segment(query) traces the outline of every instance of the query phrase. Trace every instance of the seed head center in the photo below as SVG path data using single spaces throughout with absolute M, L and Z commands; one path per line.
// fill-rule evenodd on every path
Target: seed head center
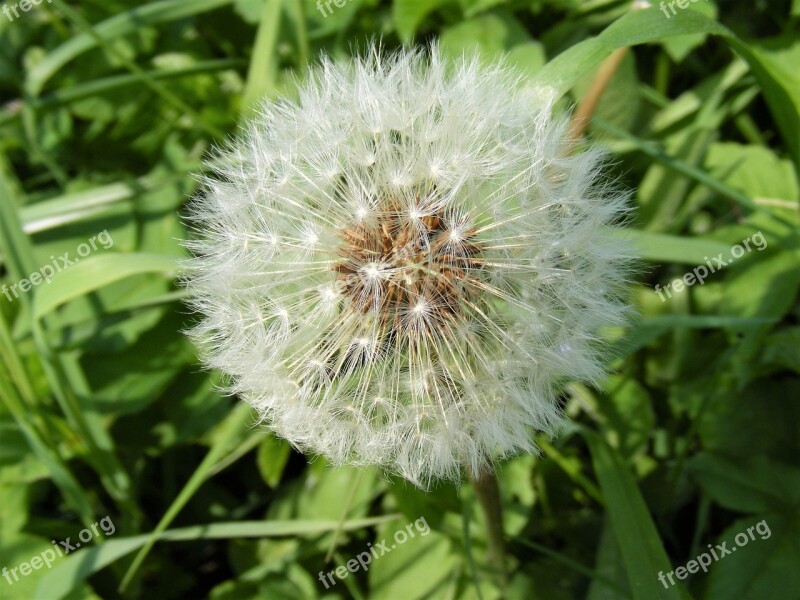
M 338 272 L 338 284 L 355 309 L 364 313 L 375 311 L 382 323 L 398 331 L 419 331 L 428 326 L 441 325 L 457 316 L 475 291 L 476 277 L 481 268 L 480 245 L 475 239 L 475 231 L 456 227 L 448 214 L 402 215 L 398 210 L 387 210 L 369 222 L 361 222 L 340 232 L 342 243 L 339 252 L 340 259 L 332 268 Z

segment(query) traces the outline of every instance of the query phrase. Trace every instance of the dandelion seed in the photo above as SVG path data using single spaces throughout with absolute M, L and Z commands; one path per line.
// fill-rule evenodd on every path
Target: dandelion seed
M 336 464 L 377 464 L 424 487 L 438 478 L 459 478 L 465 469 L 472 475 L 504 456 L 534 450 L 534 431 L 556 432 L 562 419 L 556 400 L 559 383 L 566 380 L 595 381 L 604 374 L 596 329 L 625 321 L 626 308 L 620 299 L 630 252 L 613 230 L 624 211 L 625 197 L 599 182 L 600 156 L 594 151 L 569 156 L 566 119 L 553 116 L 553 101 L 544 90 L 528 88 L 507 69 L 466 59 L 447 64 L 434 46 L 428 53 L 405 51 L 389 57 L 376 52 L 345 67 L 324 60 L 300 90 L 299 101 L 266 104 L 245 135 L 217 157 L 215 170 L 191 209 L 196 239 L 187 284 L 201 318 L 193 332 L 208 365 L 229 375 L 231 390 L 255 406 L 268 426 L 301 449 L 323 454 Z

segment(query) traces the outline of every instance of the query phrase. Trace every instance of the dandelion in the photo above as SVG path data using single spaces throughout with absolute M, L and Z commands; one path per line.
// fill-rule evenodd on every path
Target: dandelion
M 468 59 L 447 62 L 434 46 L 429 52 L 405 51 L 389 56 L 376 51 L 345 66 L 325 60 L 300 87 L 298 100 L 266 104 L 241 138 L 219 153 L 190 214 L 198 238 L 188 243 L 195 255 L 186 281 L 201 319 L 192 331 L 208 365 L 228 375 L 231 390 L 256 408 L 265 424 L 299 448 L 326 456 L 333 464 L 377 464 L 423 487 L 440 478 L 459 478 L 465 470 L 473 477 L 502 457 L 534 450 L 533 432 L 555 432 L 562 422 L 557 390 L 563 380 L 595 381 L 604 374 L 597 328 L 623 322 L 626 310 L 619 300 L 629 249 L 613 232 L 624 209 L 624 197 L 602 182 L 597 151 L 570 155 L 566 119 L 553 116 L 553 99 L 546 90 L 529 88 L 509 69 Z

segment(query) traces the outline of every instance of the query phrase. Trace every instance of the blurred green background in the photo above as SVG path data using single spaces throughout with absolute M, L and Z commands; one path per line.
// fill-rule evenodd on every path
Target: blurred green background
M 0 19 L 0 281 L 0 453 L 0 570 L 0 598 L 276 598 L 472 599 L 675 598 L 786 600 L 800 598 L 800 247 L 798 223 L 800 136 L 800 2 L 672 2 L 633 12 L 630 2 L 599 0 L 348 0 L 325 17 L 312 0 L 210 0 L 33 2 L 6 0 Z M 617 48 L 632 44 L 599 104 L 586 136 L 611 154 L 611 175 L 633 193 L 633 227 L 644 260 L 630 295 L 640 315 L 628 331 L 607 331 L 614 372 L 598 390 L 572 383 L 563 392 L 564 406 L 576 425 L 555 440 L 541 440 L 542 455 L 507 460 L 499 469 L 513 578 L 501 593 L 486 570 L 483 520 L 469 485 L 442 484 L 426 493 L 372 469 L 332 469 L 321 459 L 309 460 L 259 428 L 245 406 L 215 390 L 216 374 L 204 372 L 182 330 L 192 321 L 175 280 L 185 232 L 180 216 L 206 152 L 233 134 L 261 98 L 293 94 L 297 80 L 322 52 L 343 60 L 375 38 L 390 48 L 439 40 L 446 54 L 473 52 L 515 65 L 523 76 L 558 90 L 565 110 L 583 98 L 600 61 Z M 327 588 L 318 573 L 330 571 L 421 518 L 431 529 Z M 752 250 L 698 284 L 660 299 L 658 289 L 748 239 Z M 737 549 L 672 586 L 657 578 L 723 543 Z M 15 296 L 12 287 L 50 265 L 61 266 L 66 252 L 81 262 Z M 42 566 L 18 570 L 69 538 L 83 546 Z M 106 517 L 115 527 L 81 533 Z

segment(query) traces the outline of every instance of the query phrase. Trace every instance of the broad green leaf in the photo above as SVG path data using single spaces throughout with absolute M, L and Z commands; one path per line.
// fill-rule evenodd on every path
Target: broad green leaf
M 636 66 L 636 59 L 634 53 L 626 53 L 595 108 L 594 115 L 601 117 L 610 123 L 625 130 L 630 130 L 637 119 L 640 106 L 639 90 L 640 86 Z M 593 71 L 582 78 L 572 90 L 573 96 L 579 100 L 583 98 L 594 80 L 596 73 Z M 600 137 L 605 134 L 599 130 L 593 131 Z M 593 129 L 590 122 L 589 128 Z
M 720 307 L 720 311 L 726 314 L 737 315 L 744 317 L 781 317 L 794 306 L 800 286 L 800 267 L 797 253 L 788 251 L 770 255 L 766 253 L 762 254 L 756 251 L 747 257 L 752 259 L 745 269 L 732 269 L 731 279 L 726 290 L 726 296 Z
M 506 4 L 509 0 L 459 0 L 459 3 L 466 18 L 469 18 L 486 11 L 498 5 Z
M 694 49 L 703 44 L 707 37 L 705 34 L 696 34 L 671 38 L 661 43 L 668 55 L 677 63 L 681 62 Z M 673 5 L 678 12 L 685 10 L 695 10 L 709 18 L 714 19 L 717 17 L 717 8 L 714 2 L 710 2 L 706 0 L 699 2 L 695 0 L 688 7 L 683 9 L 678 6 Z M 669 19 L 675 18 L 679 18 L 679 15 L 673 15 L 671 10 L 667 10 L 661 9 Z M 665 2 L 662 6 L 666 7 L 670 2 Z
M 722 533 L 717 543 L 727 543 L 727 549 L 735 551 L 713 562 L 709 568 L 709 579 L 705 600 L 728 600 L 732 598 L 767 600 L 786 600 L 800 590 L 800 570 L 796 569 L 800 561 L 800 521 L 796 512 L 792 515 L 780 515 L 772 513 L 761 514 L 751 518 L 737 520 Z M 703 548 L 708 554 L 709 549 Z
M 367 514 L 369 502 L 375 491 L 377 471 L 374 467 L 357 467 L 345 466 L 333 468 L 326 460 L 320 459 L 310 464 L 302 481 L 297 481 L 296 485 L 283 491 L 283 497 L 272 504 L 269 515 L 273 518 L 297 518 L 301 519 L 316 518 L 341 518 L 343 510 L 347 509 L 347 517 L 361 517 Z
M 90 345 L 89 352 L 82 357 L 81 364 L 87 375 L 87 381 L 93 392 L 91 400 L 92 406 L 101 413 L 120 416 L 139 411 L 159 397 L 186 367 L 196 362 L 196 352 L 188 340 L 180 331 L 182 320 L 171 314 L 157 321 L 136 342 L 120 352 L 106 350 L 102 352 L 96 350 Z
M 739 40 L 725 27 L 693 10 L 687 10 L 672 18 L 666 20 L 660 10 L 651 8 L 630 12 L 612 24 L 596 37 L 584 41 L 571 47 L 549 62 L 536 76 L 535 82 L 550 88 L 559 96 L 564 94 L 583 76 L 594 69 L 615 50 L 622 47 L 666 40 L 675 36 L 695 34 L 711 34 L 721 36 L 748 62 L 762 89 L 796 162 L 800 163 L 800 81 L 793 66 L 797 61 L 797 54 L 800 50 L 800 43 L 777 42 L 768 47 L 756 48 Z
M 762 456 L 755 456 L 744 459 L 740 458 L 735 461 L 707 453 L 700 453 L 689 462 L 689 470 L 702 489 L 718 503 L 728 509 L 746 513 L 775 512 L 796 516 L 800 507 L 800 468 L 779 463 Z
M 490 60 L 496 60 L 516 45 L 525 43 L 530 41 L 530 36 L 522 25 L 511 15 L 507 13 L 492 13 L 461 22 L 443 30 L 440 39 L 440 44 L 443 51 L 456 58 L 476 52 L 483 58 Z
M 0 578 L 0 588 L 3 600 L 29 600 L 33 598 L 38 584 L 48 573 L 46 563 L 41 562 L 38 570 L 31 569 L 26 576 L 18 568 L 23 563 L 28 563 L 29 567 L 32 557 L 38 557 L 49 549 L 53 551 L 55 562 L 50 564 L 55 564 L 59 561 L 53 548 L 49 541 L 41 537 L 22 533 L 0 538 L 0 569 L 6 568 L 4 576 Z
M 530 76 L 534 74 L 546 64 L 546 56 L 544 47 L 541 43 L 532 40 L 516 44 L 505 56 L 505 62 L 513 66 L 526 76 Z
M 800 42 L 792 38 L 785 40 L 778 40 L 757 45 L 735 41 L 734 46 L 751 66 L 752 71 L 761 87 L 762 91 L 785 142 L 794 157 L 795 164 L 800 165 L 800 75 L 796 66 L 800 61 Z
M 720 35 L 731 35 L 726 28 L 694 11 L 687 11 L 678 18 L 665 19 L 663 13 L 653 7 L 628 13 L 608 27 L 600 34 L 571 47 L 550 61 L 535 77 L 536 83 L 550 87 L 559 95 L 566 93 L 585 75 L 593 70 L 617 48 L 665 40 L 671 37 L 682 35 L 709 33 Z
M 756 455 L 768 456 L 791 464 L 800 464 L 800 448 L 795 441 L 800 438 L 800 403 L 795 399 L 800 398 L 800 384 L 796 379 L 775 377 L 757 379 L 744 389 L 736 393 L 716 396 L 711 399 L 711 403 L 699 421 L 698 430 L 703 447 L 709 451 L 740 460 Z M 795 353 L 800 346 L 795 346 Z M 795 366 L 800 367 L 800 360 Z
M 291 453 L 291 448 L 287 441 L 270 434 L 265 437 L 259 446 L 257 456 L 257 465 L 265 481 L 270 487 L 274 488 L 278 487 L 285 468 Z
M 620 598 L 630 598 L 627 578 L 621 554 L 612 528 L 607 516 L 604 520 L 597 552 L 595 567 L 599 576 L 592 579 L 586 600 L 620 600 Z
M 426 531 L 421 521 L 419 530 L 415 525 L 410 528 L 413 538 L 405 528 L 407 524 L 403 521 L 388 523 L 379 530 L 377 538 L 380 542 L 384 542 L 389 551 L 369 566 L 368 576 L 372 598 L 401 598 L 413 600 L 435 597 L 437 592 L 452 576 L 451 572 L 460 560 L 453 551 L 452 544 L 446 536 L 434 531 Z M 398 531 L 407 534 L 404 539 Z M 406 540 L 401 543 L 397 543 L 402 539 Z
M 705 159 L 705 168 L 718 176 L 728 185 L 745 193 L 756 200 L 783 201 L 800 208 L 800 187 L 794 167 L 790 161 L 778 157 L 773 151 L 765 147 L 727 142 L 711 144 Z

